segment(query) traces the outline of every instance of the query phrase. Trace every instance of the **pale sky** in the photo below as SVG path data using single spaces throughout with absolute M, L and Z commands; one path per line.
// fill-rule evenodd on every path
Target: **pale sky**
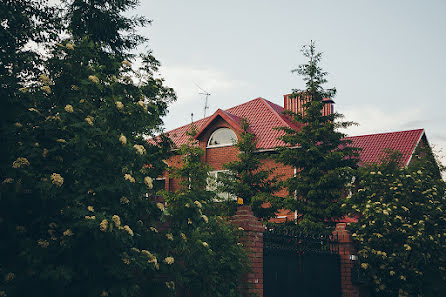
M 162 64 L 161 72 L 168 85 L 176 90 L 179 100 L 171 105 L 169 114 L 165 119 L 166 131 L 190 122 L 192 112 L 195 120 L 202 118 L 205 98 L 196 84 L 210 93 L 208 116 L 219 108 L 226 109 L 258 97 L 262 97 L 283 106 L 283 95 L 289 93 L 294 88 L 304 88 L 303 80 L 289 71 L 306 61 L 300 52 L 300 48 L 312 40 L 316 41 L 318 50 L 324 53 L 322 66 L 329 74 L 327 87 L 336 87 L 338 91 L 335 108 L 348 119 L 361 124 L 347 131 L 349 135 L 356 135 L 424 128 L 429 141 L 437 150 L 442 149 L 443 164 L 446 160 L 446 96 L 444 90 L 446 83 L 446 0 L 392 0 L 336 0 L 289 1 L 281 0 L 227 0 L 223 1 L 201 0 L 143 0 L 137 12 L 153 20 L 152 25 L 140 31 L 150 39 L 149 47 Z
M 317 49 L 324 53 L 322 64 L 324 70 L 330 73 L 326 87 L 337 87 L 335 110 L 345 115 L 346 120 L 358 122 L 359 126 L 350 128 L 347 132 L 350 136 L 424 128 L 430 143 L 446 164 L 446 96 L 444 89 L 446 82 L 446 0 L 232 0 L 142 0 L 136 12 L 153 20 L 153 24 L 139 31 L 150 39 L 148 47 L 162 64 L 161 73 L 168 85 L 176 90 L 179 99 L 170 106 L 168 115 L 164 118 L 166 131 L 190 123 L 192 112 L 195 120 L 202 118 L 205 98 L 198 86 L 210 93 L 207 115 L 214 113 L 218 108 L 226 109 L 258 97 L 262 97 L 283 106 L 283 95 L 291 92 L 292 88 L 304 88 L 303 80 L 289 71 L 306 62 L 300 51 L 301 47 L 312 40 L 316 41 Z M 60 0 L 49 0 L 52 4 Z

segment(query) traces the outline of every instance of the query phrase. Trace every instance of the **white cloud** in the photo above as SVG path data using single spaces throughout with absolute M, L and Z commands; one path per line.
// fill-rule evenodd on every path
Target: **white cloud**
M 347 129 L 347 134 L 352 136 L 357 135 L 375 133 L 380 133 L 411 129 L 424 128 L 420 126 L 412 126 L 412 123 L 418 125 L 422 122 L 413 122 L 412 119 L 418 119 L 422 118 L 422 111 L 419 109 L 410 109 L 388 110 L 385 111 L 375 106 L 359 106 L 357 107 L 349 108 L 339 111 L 345 116 L 345 120 L 353 121 L 359 124 L 359 126 L 354 126 Z
M 202 99 L 205 95 L 200 95 L 204 90 L 210 94 L 223 93 L 236 88 L 243 87 L 246 83 L 228 78 L 228 77 L 225 73 L 209 68 L 202 68 L 191 66 L 164 66 L 160 68 L 161 76 L 165 79 L 166 85 L 175 89 L 178 99 L 176 104 L 183 104 Z M 199 85 L 203 90 L 198 87 Z

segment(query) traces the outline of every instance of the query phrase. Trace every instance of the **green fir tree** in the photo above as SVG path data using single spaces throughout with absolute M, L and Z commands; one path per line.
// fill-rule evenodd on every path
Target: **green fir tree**
M 230 171 L 221 175 L 218 182 L 220 191 L 232 194 L 235 197 L 243 199 L 243 204 L 251 206 L 256 216 L 266 220 L 274 216 L 278 209 L 283 206 L 282 199 L 273 194 L 279 190 L 277 177 L 273 175 L 275 169 L 267 169 L 263 168 L 263 161 L 266 156 L 258 151 L 257 146 L 257 140 L 255 134 L 250 132 L 248 120 L 242 118 L 240 138 L 234 145 L 239 151 L 236 161 L 224 164 L 224 168 Z M 235 204 L 235 200 L 230 201 Z
M 304 46 L 302 50 L 304 56 L 308 59 L 307 63 L 301 65 L 293 71 L 302 76 L 307 86 L 304 90 L 294 90 L 292 96 L 301 101 L 305 112 L 295 114 L 288 112 L 292 119 L 301 128 L 297 130 L 289 128 L 281 128 L 286 134 L 280 138 L 288 146 L 279 149 L 277 160 L 286 165 L 291 166 L 297 169 L 297 175 L 286 180 L 285 184 L 293 201 L 288 205 L 288 209 L 297 210 L 299 216 L 300 226 L 309 230 L 324 230 L 326 225 L 334 225 L 334 220 L 342 217 L 344 213 L 340 207 L 343 195 L 347 185 L 352 180 L 353 170 L 357 166 L 356 150 L 348 145 L 348 141 L 344 140 L 345 135 L 338 129 L 350 126 L 351 122 L 337 121 L 343 116 L 336 113 L 324 116 L 321 112 L 324 106 L 323 98 L 334 98 L 337 89 L 324 89 L 323 85 L 327 82 L 326 74 L 319 65 L 322 55 L 316 51 L 315 43 L 311 41 L 310 45 Z

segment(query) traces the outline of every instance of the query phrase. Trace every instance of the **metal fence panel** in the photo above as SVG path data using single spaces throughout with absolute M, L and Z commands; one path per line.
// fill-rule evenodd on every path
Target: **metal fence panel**
M 337 248 L 337 240 L 331 236 L 326 236 L 318 235 L 281 233 L 275 230 L 266 230 L 264 237 L 264 297 L 322 297 L 331 296 L 336 297 L 341 296 L 340 271 L 340 261 Z

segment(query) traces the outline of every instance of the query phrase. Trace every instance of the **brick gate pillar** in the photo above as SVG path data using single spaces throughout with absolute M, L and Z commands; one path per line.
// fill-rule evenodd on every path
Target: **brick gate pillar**
M 239 206 L 235 215 L 231 219 L 232 224 L 233 224 L 244 229 L 244 235 L 240 240 L 243 245 L 249 250 L 249 262 L 251 269 L 242 279 L 240 286 L 240 289 L 244 297 L 248 297 L 250 294 L 254 293 L 258 295 L 258 297 L 263 297 L 263 239 L 264 225 L 254 216 L 250 206 Z
M 360 297 L 360 287 L 352 283 L 351 272 L 353 266 L 353 262 L 350 258 L 350 255 L 356 254 L 356 251 L 354 247 L 350 232 L 346 228 L 346 223 L 338 223 L 335 230 L 333 234 L 338 237 L 339 245 L 340 264 L 341 278 L 342 297 Z

